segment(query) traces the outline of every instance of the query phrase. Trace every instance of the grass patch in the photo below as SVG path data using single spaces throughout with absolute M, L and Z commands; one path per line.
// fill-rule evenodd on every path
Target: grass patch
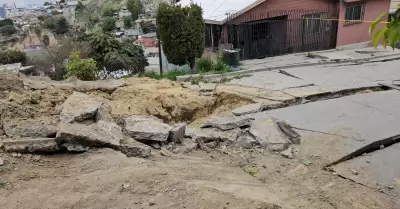
M 141 77 L 147 77 L 159 80 L 162 79 L 167 79 L 171 80 L 176 81 L 176 77 L 179 76 L 186 75 L 187 73 L 187 71 L 183 70 L 172 70 L 162 75 L 159 74 L 154 72 L 150 72 L 142 74 Z
M 250 166 L 245 168 L 244 167 L 244 171 L 250 175 L 254 177 L 256 176 L 259 170 L 259 169 L 255 167 Z

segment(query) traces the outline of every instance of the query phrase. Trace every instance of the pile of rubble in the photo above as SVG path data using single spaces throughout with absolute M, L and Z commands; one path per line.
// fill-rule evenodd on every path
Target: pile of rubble
M 74 152 L 83 152 L 93 147 L 107 147 L 120 151 L 130 157 L 150 157 L 152 148 L 161 149 L 162 155 L 170 155 L 170 153 L 189 152 L 197 148 L 206 150 L 220 146 L 234 145 L 248 149 L 257 147 L 264 148 L 274 151 L 282 151 L 287 149 L 291 143 L 298 143 L 298 135 L 290 135 L 285 129 L 284 123 L 276 122 L 272 119 L 257 119 L 245 116 L 211 117 L 201 128 L 186 128 L 186 124 L 169 125 L 156 118 L 138 115 L 127 116 L 115 121 L 104 104 L 96 98 L 80 92 L 74 92 L 55 110 L 59 114 L 26 119 L 6 119 L 2 120 L 4 133 L 8 138 L 2 142 L 6 152 L 57 152 L 61 151 Z

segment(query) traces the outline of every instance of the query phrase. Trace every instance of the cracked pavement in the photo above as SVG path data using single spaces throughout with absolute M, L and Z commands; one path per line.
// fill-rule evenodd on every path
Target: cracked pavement
M 400 165 L 397 161 L 400 156 L 399 147 L 400 137 L 400 92 L 398 88 L 390 87 L 390 85 L 399 85 L 396 81 L 400 79 L 400 72 L 398 68 L 400 60 L 385 62 L 374 62 L 357 65 L 340 66 L 336 65 L 316 66 L 296 68 L 255 73 L 250 77 L 230 81 L 229 85 L 238 85 L 282 92 L 293 97 L 305 97 L 315 95 L 321 95 L 325 93 L 346 92 L 351 93 L 324 98 L 317 98 L 312 102 L 304 104 L 295 104 L 289 107 L 275 109 L 259 113 L 253 114 L 254 117 L 265 118 L 271 117 L 288 122 L 301 136 L 303 140 L 313 139 L 312 143 L 319 143 L 329 147 L 328 151 L 321 154 L 331 162 L 332 169 L 341 176 L 366 186 L 379 189 L 387 193 L 394 193 L 400 195 Z M 376 91 L 349 92 L 356 89 L 381 88 L 383 83 L 389 85 Z M 310 153 L 320 153 L 317 149 L 309 149 Z M 306 144 L 312 142 L 301 141 Z M 384 147 L 383 151 L 378 149 Z M 369 153 L 367 158 L 365 153 Z

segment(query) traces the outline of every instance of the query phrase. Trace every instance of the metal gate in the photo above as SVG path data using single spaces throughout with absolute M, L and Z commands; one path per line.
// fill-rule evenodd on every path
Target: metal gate
M 251 59 L 276 56 L 284 54 L 332 49 L 336 47 L 337 29 L 337 21 L 324 20 L 333 17 L 328 15 L 328 13 L 312 13 L 310 14 L 301 14 L 298 18 L 290 19 L 292 15 L 283 15 L 261 20 L 251 22 L 247 22 L 236 25 L 228 25 L 229 29 L 229 42 L 232 43 L 234 48 L 239 48 L 241 57 L 243 59 Z

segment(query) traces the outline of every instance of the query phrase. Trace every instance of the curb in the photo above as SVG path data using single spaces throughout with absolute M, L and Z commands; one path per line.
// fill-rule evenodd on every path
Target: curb
M 220 79 L 235 76 L 267 71 L 295 68 L 302 67 L 314 66 L 332 64 L 338 64 L 356 62 L 363 62 L 377 59 L 382 58 L 387 58 L 387 59 L 383 61 L 391 61 L 395 60 L 400 59 L 400 54 L 396 54 L 392 55 L 385 55 L 377 56 L 366 58 L 349 60 L 335 61 L 329 61 L 314 63 L 308 63 L 292 65 L 279 66 L 262 68 L 258 69 L 248 70 L 238 71 L 221 74 L 210 74 L 206 75 L 198 74 L 179 76 L 176 77 L 176 81 L 181 82 L 183 82 L 192 79 L 201 77 L 205 79 L 211 79 L 209 80 Z M 380 62 L 382 61 L 377 61 Z

